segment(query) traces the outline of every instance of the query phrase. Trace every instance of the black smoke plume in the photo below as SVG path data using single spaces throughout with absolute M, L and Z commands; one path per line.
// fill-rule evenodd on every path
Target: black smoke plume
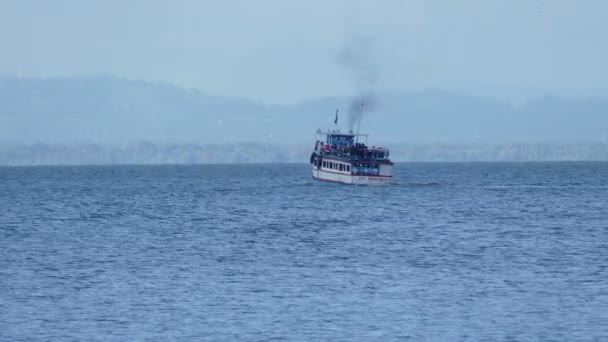
M 359 36 L 355 36 L 348 40 L 339 51 L 336 59 L 338 64 L 342 66 L 353 75 L 356 94 L 353 98 L 349 107 L 348 114 L 348 124 L 349 130 L 358 130 L 362 119 L 363 115 L 372 111 L 377 108 L 377 102 L 374 94 L 378 81 L 379 72 L 373 58 L 374 43 L 369 37 Z

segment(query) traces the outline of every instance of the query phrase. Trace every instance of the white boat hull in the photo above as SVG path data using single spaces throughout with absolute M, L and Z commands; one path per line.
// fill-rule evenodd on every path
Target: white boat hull
M 342 172 L 328 171 L 312 167 L 312 177 L 317 180 L 322 181 L 345 184 L 366 185 L 375 185 L 390 184 L 392 180 L 392 175 L 353 175 L 349 173 Z

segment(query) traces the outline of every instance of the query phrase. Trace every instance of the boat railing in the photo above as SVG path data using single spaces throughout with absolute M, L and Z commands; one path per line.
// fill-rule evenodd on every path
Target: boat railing
M 387 149 L 356 149 L 345 147 L 347 148 L 334 147 L 336 148 L 324 148 L 318 150 L 319 154 L 326 156 L 334 156 L 343 158 L 347 158 L 357 160 L 388 160 L 391 152 Z

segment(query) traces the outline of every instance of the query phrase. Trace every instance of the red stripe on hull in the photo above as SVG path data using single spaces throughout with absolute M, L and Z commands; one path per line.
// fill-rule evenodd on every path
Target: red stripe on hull
M 359 177 L 357 176 L 370 177 L 378 177 L 391 178 L 392 176 L 381 175 L 365 174 L 356 174 L 342 173 L 334 171 L 326 170 L 322 170 L 316 169 L 316 171 L 342 175 L 344 176 Z
M 340 184 L 351 185 L 357 185 L 376 184 L 387 184 L 390 182 L 382 182 L 374 183 L 372 180 L 372 183 L 355 183 L 357 182 L 349 183 L 341 181 L 332 180 L 315 177 L 313 174 L 312 178 L 315 180 L 324 182 Z M 388 176 L 384 176 L 384 178 L 393 178 L 389 176 Z M 368 176 L 371 177 L 378 177 L 376 176 Z

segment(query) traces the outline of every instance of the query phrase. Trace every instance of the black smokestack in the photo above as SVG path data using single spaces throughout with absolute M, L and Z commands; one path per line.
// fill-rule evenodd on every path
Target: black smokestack
M 349 130 L 356 130 L 360 124 L 363 115 L 372 111 L 377 107 L 377 102 L 374 94 L 378 81 L 379 72 L 377 67 L 373 60 L 373 42 L 369 37 L 359 36 L 354 36 L 345 43 L 343 47 L 339 50 L 336 59 L 339 64 L 352 74 L 355 82 L 355 88 L 356 94 L 350 103 L 348 114 L 348 120 Z

